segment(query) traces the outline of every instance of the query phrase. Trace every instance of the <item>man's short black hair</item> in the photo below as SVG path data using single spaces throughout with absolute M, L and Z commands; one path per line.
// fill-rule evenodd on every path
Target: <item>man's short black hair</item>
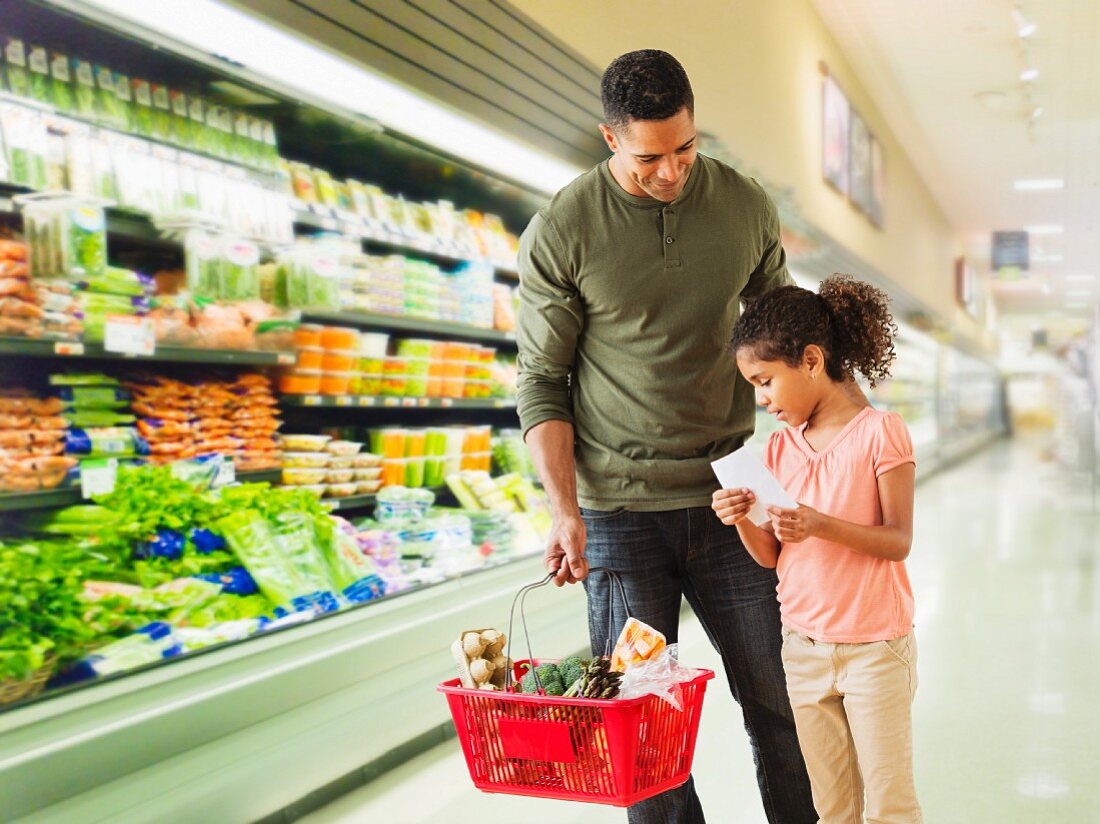
M 694 97 L 687 75 L 682 65 L 668 53 L 660 50 L 646 49 L 624 54 L 614 60 L 604 72 L 601 84 L 601 95 L 606 123 L 614 130 L 623 129 L 631 120 L 663 120 L 675 115 L 686 106 L 690 114 L 694 115 Z

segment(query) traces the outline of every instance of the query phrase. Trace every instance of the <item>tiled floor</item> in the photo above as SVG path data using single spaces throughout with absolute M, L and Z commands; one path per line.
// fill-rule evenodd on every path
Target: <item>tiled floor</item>
M 917 600 L 920 685 L 914 710 L 917 781 L 928 824 L 1090 824 L 1100 821 L 1100 637 L 1100 517 L 1093 511 L 1088 477 L 1071 478 L 1040 458 L 1035 444 L 1002 442 L 963 464 L 934 476 L 918 487 L 916 540 L 909 564 Z M 567 824 L 626 821 L 622 811 L 590 805 L 481 794 L 470 786 L 457 742 L 429 752 L 305 819 L 312 824 L 483 821 Z M 709 822 L 764 824 L 740 713 L 719 678 L 709 690 L 695 763 L 696 779 Z M 682 660 L 718 670 L 718 661 L 693 618 L 681 631 Z

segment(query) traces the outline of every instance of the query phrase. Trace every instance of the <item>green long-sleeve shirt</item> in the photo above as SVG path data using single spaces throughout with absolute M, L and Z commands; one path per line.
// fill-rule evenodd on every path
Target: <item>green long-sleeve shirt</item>
M 564 420 L 574 424 L 579 504 L 592 509 L 656 511 L 708 505 L 718 484 L 708 463 L 741 446 L 755 428 L 753 388 L 739 375 L 727 342 L 740 312 L 740 300 L 789 282 L 776 208 L 758 183 L 715 160 L 698 154 L 682 194 L 671 204 L 628 194 L 616 183 L 605 161 L 562 189 L 531 221 L 520 242 L 519 412 L 524 433 L 546 420 Z

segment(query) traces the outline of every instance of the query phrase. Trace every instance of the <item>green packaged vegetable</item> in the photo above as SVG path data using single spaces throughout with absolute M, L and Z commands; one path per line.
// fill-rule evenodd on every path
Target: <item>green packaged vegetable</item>
M 72 83 L 69 58 L 66 54 L 55 52 L 50 60 L 51 88 L 51 95 L 54 106 L 63 113 L 72 113 L 75 107 L 75 101 Z
M 98 115 L 100 122 L 107 126 L 115 129 L 124 130 L 127 124 L 118 96 L 114 73 L 109 67 L 97 65 L 95 69 Z
M 103 207 L 91 206 L 79 206 L 72 210 L 69 222 L 69 240 L 70 266 L 68 274 L 82 279 L 101 276 L 107 266 L 107 242 L 105 213 Z
M 297 570 L 282 554 L 270 525 L 262 516 L 253 511 L 233 512 L 215 524 L 216 532 L 222 535 L 268 599 L 278 605 L 290 605 L 294 598 L 309 593 Z
M 329 576 L 329 568 L 325 561 L 317 540 L 312 517 L 305 513 L 292 511 L 283 513 L 275 518 L 273 525 L 274 534 L 284 557 L 294 566 L 301 580 L 307 588 L 307 593 L 330 591 L 343 587 L 335 587 Z
M 120 122 L 120 128 L 128 132 L 135 131 L 132 88 L 129 76 L 116 72 L 114 76 L 114 82 L 118 103 L 118 115 Z
M 151 84 L 153 108 L 153 136 L 158 140 L 169 143 L 173 138 L 174 131 L 173 126 L 173 118 L 168 87 L 160 84 Z
M 134 102 L 133 108 L 134 114 L 134 131 L 138 134 L 145 137 L 153 137 L 155 132 L 152 90 L 150 83 L 145 80 L 136 78 L 131 80 Z
M 13 94 L 22 97 L 30 97 L 30 79 L 28 74 L 26 48 L 24 42 L 17 38 L 7 38 L 4 51 L 5 63 L 5 77 L 8 90 Z
M 74 91 L 75 113 L 86 120 L 96 120 L 98 111 L 96 86 L 94 68 L 90 61 L 74 58 L 72 62 L 72 72 L 74 79 Z
M 228 238 L 223 242 L 223 254 L 221 264 L 221 287 L 218 295 L 223 301 L 244 301 L 258 298 L 260 294 L 259 267 L 259 248 L 250 241 Z
M 50 70 L 48 53 L 44 46 L 32 46 L 28 55 L 29 83 L 29 96 L 33 99 L 47 104 L 51 102 L 50 83 Z
M 205 111 L 205 102 L 199 96 L 191 95 L 188 99 L 189 135 L 189 148 L 202 152 L 209 152 L 209 140 L 206 133 L 207 129 Z
M 172 141 L 183 148 L 191 148 L 191 135 L 187 96 L 179 90 L 171 90 L 169 94 L 172 113 Z

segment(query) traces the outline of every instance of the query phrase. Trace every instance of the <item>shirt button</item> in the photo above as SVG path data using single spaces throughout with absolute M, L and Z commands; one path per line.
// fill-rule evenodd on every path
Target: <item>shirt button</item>
M 671 244 L 674 242 L 674 238 L 670 236 L 665 238 L 667 244 Z

